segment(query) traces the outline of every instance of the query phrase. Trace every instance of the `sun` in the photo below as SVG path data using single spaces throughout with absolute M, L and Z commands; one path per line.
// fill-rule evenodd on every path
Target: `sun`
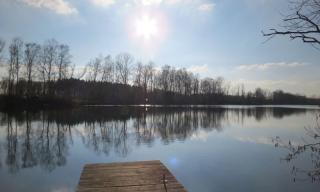
M 144 15 L 136 20 L 135 24 L 135 28 L 137 36 L 142 38 L 145 40 L 149 40 L 156 37 L 158 33 L 158 28 L 157 21 L 156 19 L 151 17 L 147 15 Z

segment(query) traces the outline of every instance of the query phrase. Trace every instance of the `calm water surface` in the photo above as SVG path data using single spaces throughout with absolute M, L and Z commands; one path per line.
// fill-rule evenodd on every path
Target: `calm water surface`
M 86 107 L 65 111 L 45 111 L 34 113 L 6 114 L 0 112 L 0 191 L 75 191 L 84 163 L 98 163 L 147 160 L 161 160 L 189 191 L 219 192 L 234 191 L 240 192 L 257 191 L 319 191 L 320 185 L 319 181 L 312 182 L 304 170 L 314 170 L 314 155 L 307 151 L 299 155 L 293 160 L 289 162 L 282 160 L 290 152 L 284 147 L 275 147 L 274 138 L 280 138 L 285 143 L 296 145 L 313 142 L 306 128 L 312 128 L 315 124 L 316 115 L 320 113 L 320 109 L 316 107 L 230 107 L 193 108 L 163 107 L 146 108 L 142 107 Z M 292 172 L 293 167 L 302 171 Z

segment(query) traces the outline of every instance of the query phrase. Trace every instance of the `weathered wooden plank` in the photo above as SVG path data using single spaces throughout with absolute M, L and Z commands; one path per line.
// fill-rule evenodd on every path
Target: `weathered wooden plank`
M 152 161 L 145 161 L 129 162 L 124 162 L 108 163 L 103 163 L 87 164 L 86 163 L 85 168 L 98 167 L 108 167 L 125 166 L 132 166 L 130 165 L 134 166 L 139 165 L 145 166 L 150 165 L 160 165 L 158 164 L 162 165 L 162 163 L 158 160 L 154 160 Z
M 141 162 L 133 162 L 100 164 L 88 164 L 84 166 L 84 169 L 81 175 L 79 183 L 77 190 L 78 192 L 103 191 L 130 192 L 141 191 L 166 191 L 175 192 L 186 191 L 183 187 L 163 164 L 159 161 L 143 161 Z
M 109 186 L 101 188 L 97 187 L 91 187 L 85 188 L 87 187 L 81 187 L 83 188 L 78 191 L 85 191 L 94 190 L 99 191 L 97 190 L 106 191 L 165 191 L 166 189 L 167 187 L 167 191 L 185 191 L 181 185 L 177 183 L 173 184 L 167 184 L 165 189 L 165 186 L 161 184 L 153 185 L 135 185 L 129 186 L 113 187 L 109 187 Z

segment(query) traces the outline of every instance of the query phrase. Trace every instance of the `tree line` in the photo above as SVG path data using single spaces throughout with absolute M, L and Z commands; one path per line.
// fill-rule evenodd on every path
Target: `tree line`
M 121 53 L 112 58 L 111 54 L 106 56 L 100 55 L 92 59 L 83 67 L 77 67 L 72 62 L 72 56 L 68 45 L 61 43 L 54 39 L 47 40 L 42 44 L 31 42 L 25 42 L 19 38 L 14 38 L 8 46 L 8 53 L 4 55 L 5 47 L 5 41 L 0 39 L 0 60 L 7 74 L 1 81 L 1 88 L 2 98 L 16 98 L 14 102 L 6 102 L 11 104 L 28 101 L 43 102 L 52 102 L 52 100 L 60 99 L 84 104 L 205 104 L 320 104 L 319 99 L 306 98 L 306 96 L 287 93 L 280 90 L 270 92 L 258 87 L 255 91 L 245 91 L 244 85 L 232 86 L 221 77 L 213 78 L 202 78 L 184 68 L 177 68 L 167 65 L 157 68 L 154 62 L 143 63 L 139 61 L 135 61 L 134 57 L 128 53 Z M 7 58 L 3 57 L 7 54 Z

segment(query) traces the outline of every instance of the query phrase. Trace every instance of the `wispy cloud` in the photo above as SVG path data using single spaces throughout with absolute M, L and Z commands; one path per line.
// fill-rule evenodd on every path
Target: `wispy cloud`
M 239 70 L 243 70 L 247 71 L 254 70 L 266 70 L 274 68 L 289 68 L 302 67 L 308 65 L 307 63 L 302 63 L 296 62 L 288 63 L 284 62 L 281 62 L 277 63 L 269 63 L 259 64 L 245 65 L 241 65 L 236 68 Z
M 198 6 L 198 10 L 201 11 L 205 12 L 209 12 L 213 11 L 213 10 L 215 6 L 215 4 L 213 3 L 204 3 L 202 4 L 201 4 Z
M 173 5 L 184 2 L 186 2 L 186 0 L 134 0 L 135 4 L 147 6 L 158 5 L 162 4 Z
M 192 72 L 198 74 L 203 74 L 207 73 L 209 69 L 208 65 L 204 64 L 205 65 L 195 65 L 188 68 L 187 67 L 187 71 Z
M 258 87 L 260 87 L 270 91 L 278 90 L 280 89 L 289 92 L 294 93 L 298 93 L 310 96 L 316 95 L 320 95 L 320 92 L 318 88 L 320 85 L 320 80 L 316 80 L 296 79 L 290 79 L 274 80 L 268 79 L 270 80 L 259 80 L 241 79 L 237 79 L 239 80 L 235 80 L 231 81 L 231 85 L 234 86 L 243 84 L 245 87 L 246 91 L 253 91 Z
M 38 8 L 44 8 L 53 11 L 58 14 L 63 15 L 77 14 L 78 12 L 78 10 L 74 7 L 67 1 L 63 0 L 19 0 L 22 2 L 30 6 Z
M 184 0 L 165 0 L 165 3 L 171 5 L 180 3 Z
M 116 4 L 120 6 L 131 7 L 141 6 L 145 7 L 160 6 L 177 6 L 175 5 L 183 6 L 187 6 L 193 9 L 203 12 L 208 12 L 212 11 L 216 4 L 212 3 L 204 3 L 204 0 L 196 0 L 198 1 L 190 0 L 124 0 L 120 1 L 116 0 L 88 0 L 88 1 L 97 6 L 104 7 L 108 7 L 112 5 Z
M 96 6 L 104 7 L 108 7 L 116 3 L 116 0 L 90 0 L 90 2 Z
M 158 5 L 162 3 L 164 1 L 162 0 L 135 0 L 136 5 L 137 4 L 140 4 L 145 6 L 154 5 Z

